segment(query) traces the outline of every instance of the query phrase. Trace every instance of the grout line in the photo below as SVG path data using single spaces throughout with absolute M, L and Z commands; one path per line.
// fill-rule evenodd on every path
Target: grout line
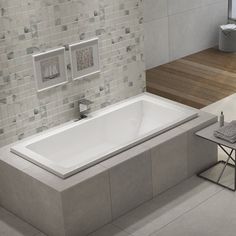
M 170 24 L 170 17 L 171 15 L 169 13 L 170 5 L 169 0 L 165 1 L 167 2 L 167 19 L 168 33 L 167 37 L 169 38 L 167 38 L 168 44 L 168 61 L 169 63 L 172 59 L 171 54 L 171 39 L 170 35 L 171 37 Z
M 158 233 L 165 228 L 176 221 L 177 220 L 190 212 L 197 208 L 201 205 L 205 203 L 210 199 L 220 193 L 226 190 L 223 188 L 221 189 L 213 194 L 213 195 L 210 196 L 197 205 L 190 209 L 186 211 L 185 212 L 174 219 L 170 221 L 170 222 L 163 226 L 159 229 L 156 231 L 155 231 L 148 236 L 154 236 L 154 234 Z M 157 236 L 156 234 L 155 236 Z
M 41 236 L 42 233 L 43 236 L 45 236 L 43 235 L 48 236 L 42 232 L 38 232 L 38 233 L 31 235 L 34 236 Z
M 168 31 L 168 37 L 167 35 L 168 39 L 167 38 L 168 42 L 168 60 L 169 62 L 173 60 L 172 56 L 171 43 L 171 35 L 170 22 L 170 18 L 168 15 L 167 19 Z
M 134 234 L 129 232 L 124 229 L 123 230 L 120 226 L 113 224 L 113 223 L 112 221 L 111 225 L 121 230 L 127 234 L 131 236 L 136 236 Z
M 200 5 L 195 7 L 191 7 L 187 9 L 183 10 L 170 14 L 169 13 L 168 11 L 168 15 L 169 17 L 178 15 L 182 14 L 186 14 L 187 12 L 196 10 L 201 9 L 208 8 L 214 5 L 222 4 L 224 2 L 221 0 L 217 0 L 216 2 L 205 4 L 200 4 Z
M 155 198 L 154 193 L 154 186 L 153 181 L 154 183 L 153 178 L 153 158 L 151 157 L 151 153 L 152 149 L 150 146 L 148 152 L 147 150 L 148 154 L 148 157 L 150 161 L 150 168 L 151 180 L 151 184 L 152 198 L 150 201 L 154 199 Z M 158 152 L 159 154 L 159 151 Z
M 113 221 L 113 214 L 112 203 L 112 199 L 111 186 L 111 182 L 110 169 L 108 169 L 106 170 L 108 175 L 109 187 L 110 201 L 111 215 L 111 221 Z M 106 167 L 102 165 L 101 166 L 106 169 Z
M 2 209 L 8 213 L 9 215 L 10 213 L 10 217 L 14 218 L 20 221 L 20 223 L 26 224 L 27 226 L 25 227 L 29 227 L 33 228 L 33 229 L 38 231 L 38 232 L 34 234 L 34 233 L 30 236 L 36 236 L 41 234 L 45 234 L 42 232 L 37 228 L 30 223 L 28 222 L 24 219 L 20 217 L 11 211 L 2 206 L 0 206 L 0 209 Z M 46 233 L 45 236 L 47 236 Z

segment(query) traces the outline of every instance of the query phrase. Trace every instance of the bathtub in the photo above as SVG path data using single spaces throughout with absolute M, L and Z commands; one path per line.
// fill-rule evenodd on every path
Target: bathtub
M 66 178 L 76 173 L 94 165 L 123 151 L 143 142 L 168 130 L 198 116 L 198 110 L 188 107 L 148 93 L 145 93 L 92 113 L 88 118 L 76 122 L 72 122 L 37 135 L 19 143 L 12 147 L 10 151 L 21 157 L 62 178 Z

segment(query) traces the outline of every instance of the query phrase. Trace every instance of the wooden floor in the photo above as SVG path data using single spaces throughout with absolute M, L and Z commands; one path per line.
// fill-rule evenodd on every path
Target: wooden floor
M 218 49 L 211 48 L 164 65 L 151 69 L 146 72 L 147 80 L 147 91 L 182 103 L 197 108 L 201 108 L 219 100 L 236 92 L 236 53 L 224 53 L 217 50 Z

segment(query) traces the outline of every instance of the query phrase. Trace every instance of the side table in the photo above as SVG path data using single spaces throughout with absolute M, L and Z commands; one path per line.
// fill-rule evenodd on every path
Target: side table
M 201 138 L 205 139 L 218 145 L 218 147 L 222 149 L 227 156 L 227 160 L 225 161 L 218 161 L 218 162 L 203 170 L 199 173 L 196 175 L 204 179 L 221 186 L 228 189 L 232 191 L 236 191 L 236 167 L 235 163 L 236 157 L 236 143 L 231 143 L 221 139 L 215 137 L 213 132 L 219 128 L 219 123 L 216 123 L 203 129 L 197 132 L 196 135 Z M 223 184 L 219 183 L 222 177 L 227 166 L 234 168 L 234 187 L 232 188 Z M 219 163 L 223 164 L 223 166 L 221 170 L 217 179 L 218 180 L 214 180 L 207 177 L 203 175 L 203 173 L 209 170 L 219 164 Z M 230 159 L 233 163 L 234 164 L 229 163 Z M 231 151 L 226 150 L 227 147 Z

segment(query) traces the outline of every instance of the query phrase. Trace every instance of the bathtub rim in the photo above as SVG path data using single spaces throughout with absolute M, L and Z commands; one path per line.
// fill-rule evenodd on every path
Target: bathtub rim
M 90 116 L 87 118 L 76 122 L 72 121 L 53 128 L 20 141 L 10 147 L 10 151 L 16 155 L 45 170 L 63 179 L 70 177 L 99 163 L 103 161 L 121 153 L 129 149 L 149 140 L 185 123 L 193 119 L 198 117 L 199 110 L 173 101 L 162 97 L 145 92 L 136 96 L 126 99 L 114 104 L 96 111 L 92 112 Z M 174 121 L 169 123 L 167 128 L 160 127 L 151 131 L 147 133 L 141 137 L 129 142 L 124 145 L 114 148 L 108 152 L 103 154 L 99 155 L 97 159 L 85 165 L 85 164 L 80 163 L 67 168 L 57 165 L 52 161 L 33 151 L 27 148 L 27 146 L 34 143 L 72 128 L 84 123 L 86 123 L 101 116 L 105 115 L 111 112 L 119 109 L 135 102 L 145 100 L 145 99 L 152 102 L 155 100 L 161 101 L 165 104 L 169 104 L 177 108 L 187 109 L 190 113 L 193 113 L 185 118 L 177 119 Z

